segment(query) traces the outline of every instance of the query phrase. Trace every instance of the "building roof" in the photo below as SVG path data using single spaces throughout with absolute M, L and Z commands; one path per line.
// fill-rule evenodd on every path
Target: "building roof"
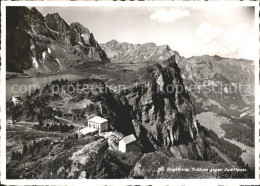
M 92 118 L 88 120 L 88 121 L 96 123 L 103 123 L 108 121 L 108 120 L 98 116 L 96 116 Z
M 84 135 L 97 131 L 97 129 L 88 127 L 86 127 L 78 131 L 76 131 L 82 133 Z
M 123 141 L 125 144 L 128 144 L 132 142 L 136 141 L 136 139 L 134 135 L 132 134 L 130 135 L 129 135 L 125 137 L 124 137 L 119 141 Z
M 21 100 L 23 99 L 19 96 L 12 96 L 12 100 Z
M 15 95 L 13 96 L 11 97 L 13 98 L 21 98 L 21 96 Z

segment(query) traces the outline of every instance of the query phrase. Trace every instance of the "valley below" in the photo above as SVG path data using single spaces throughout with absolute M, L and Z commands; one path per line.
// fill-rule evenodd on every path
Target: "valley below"
M 201 125 L 215 132 L 219 137 L 220 138 L 225 138 L 223 139 L 239 147 L 243 150 L 243 154 L 242 152 L 241 157 L 245 163 L 249 165 L 250 168 L 254 169 L 255 165 L 254 159 L 255 153 L 254 147 L 246 145 L 240 142 L 233 138 L 234 139 L 229 139 L 225 137 L 225 132 L 221 126 L 223 124 L 231 122 L 226 118 L 222 116 L 216 116 L 216 114 L 212 112 L 204 112 L 196 115 L 196 119 L 200 122 Z

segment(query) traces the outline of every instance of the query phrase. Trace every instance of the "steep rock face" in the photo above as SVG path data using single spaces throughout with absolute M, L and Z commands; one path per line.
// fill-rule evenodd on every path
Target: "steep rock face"
M 129 134 L 134 133 L 140 140 L 147 151 L 163 146 L 171 147 L 195 142 L 195 146 L 199 152 L 197 153 L 199 158 L 204 158 L 205 152 L 205 148 L 203 143 L 196 143 L 199 138 L 198 129 L 193 107 L 190 100 L 189 95 L 185 90 L 180 73 L 180 70 L 175 61 L 175 55 L 167 60 L 160 62 L 148 67 L 146 76 L 149 76 L 148 81 L 131 87 L 119 95 L 110 93 L 103 94 L 99 99 L 101 101 L 102 115 L 110 121 L 111 128 L 119 131 L 125 134 Z
M 32 67 L 32 62 L 30 58 L 30 36 L 27 32 L 20 28 L 22 27 L 28 30 L 29 26 L 25 19 L 24 15 L 29 13 L 28 9 L 23 8 L 18 11 L 17 8 L 7 8 L 7 15 L 8 20 L 6 23 L 7 30 L 6 34 L 7 46 L 6 54 L 7 60 L 7 71 L 10 70 L 16 71 L 23 67 L 28 69 L 31 65 Z M 17 19 L 19 17 L 22 19 Z
M 136 63 L 143 61 L 154 60 L 165 60 L 178 52 L 171 50 L 169 46 L 167 45 L 156 46 L 156 44 L 154 43 L 136 44 L 124 43 L 126 42 L 120 43 L 115 40 L 112 40 L 104 44 L 101 44 L 102 49 L 106 52 L 107 56 L 111 59 L 112 62 L 117 63 L 127 63 L 131 62 Z
M 69 31 L 70 33 L 70 28 L 68 24 L 62 19 L 58 13 L 54 13 L 52 14 L 48 14 L 45 16 L 45 20 L 46 26 L 54 31 L 58 32 L 61 35 L 66 35 Z
M 132 114 L 136 116 L 133 121 L 136 130 L 140 133 L 144 130 L 151 134 L 152 137 L 160 144 L 171 146 L 188 141 L 195 138 L 197 131 L 193 108 L 189 99 L 189 95 L 185 92 L 178 66 L 176 65 L 174 57 L 163 63 L 152 67 L 152 80 L 148 83 L 152 84 L 148 87 L 137 90 L 133 90 L 130 95 L 125 95 L 129 100 L 129 104 L 134 108 Z
M 89 57 L 98 61 L 106 62 L 110 62 L 110 60 L 108 59 L 106 54 L 102 49 L 99 44 L 95 39 L 94 36 L 89 30 L 79 23 L 75 22 L 77 23 L 72 23 L 70 26 L 72 30 L 70 39 L 71 38 L 76 38 L 75 39 L 74 41 L 71 39 L 71 45 L 76 44 L 78 43 L 83 49 L 84 50 L 85 48 L 88 49 L 88 57 Z
M 36 8 L 16 7 L 7 7 L 7 71 L 14 72 L 22 72 L 33 73 L 38 72 L 42 73 L 51 72 L 61 72 L 76 66 L 85 62 L 98 61 L 104 63 L 109 62 L 109 60 L 104 52 L 94 38 L 93 34 L 86 28 L 78 23 L 72 23 L 70 27 L 60 16 L 58 13 L 48 14 L 44 17 Z
M 70 26 L 72 29 L 75 29 L 75 31 L 81 34 L 90 34 L 90 33 L 89 29 L 85 28 L 84 26 L 77 22 L 73 22 L 75 23 L 71 23 Z

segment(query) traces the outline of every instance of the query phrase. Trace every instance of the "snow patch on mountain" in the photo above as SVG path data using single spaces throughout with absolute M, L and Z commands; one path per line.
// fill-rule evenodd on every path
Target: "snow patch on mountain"
M 37 69 L 39 66 L 39 65 L 35 57 L 32 57 L 33 66 Z
M 66 70 L 64 66 L 63 68 L 63 66 L 58 58 L 55 58 L 59 65 L 61 71 L 62 70 Z
M 31 45 L 30 49 L 32 50 L 35 49 L 35 45 Z
M 47 49 L 49 54 L 51 54 L 51 49 L 48 47 Z
M 46 52 L 43 52 L 42 55 L 43 61 L 46 57 Z

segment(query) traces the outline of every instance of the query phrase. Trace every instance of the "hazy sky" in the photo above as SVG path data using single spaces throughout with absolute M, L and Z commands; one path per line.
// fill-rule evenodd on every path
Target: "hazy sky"
M 182 7 L 166 7 L 78 7 L 36 7 L 43 15 L 58 12 L 63 19 L 69 24 L 73 22 L 79 22 L 89 29 L 93 33 L 95 38 L 100 44 L 114 39 L 120 42 L 139 43 L 141 44 L 149 42 L 153 42 L 158 45 L 167 44 L 174 50 L 178 51 L 181 55 L 187 57 L 206 54 L 234 58 L 243 58 L 252 59 L 253 53 L 252 47 L 254 43 L 254 14 L 254 8 L 246 7 L 227 7 L 204 8 Z

